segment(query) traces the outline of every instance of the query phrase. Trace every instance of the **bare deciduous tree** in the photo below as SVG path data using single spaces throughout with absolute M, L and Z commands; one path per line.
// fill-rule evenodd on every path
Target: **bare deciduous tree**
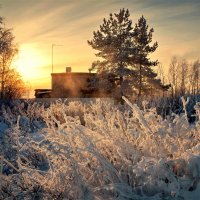
M 191 92 L 194 96 L 195 95 L 199 93 L 200 79 L 200 64 L 199 60 L 197 60 L 191 65 L 190 76 Z
M 182 94 L 182 96 L 186 94 L 187 90 L 188 83 L 189 71 L 189 65 L 187 61 L 185 60 L 187 59 L 181 59 L 179 63 L 178 73 L 178 77 L 179 91 L 181 96 Z
M 171 85 L 171 93 L 172 97 L 176 96 L 178 92 L 178 76 L 177 78 L 178 74 L 178 61 L 177 57 L 174 56 L 171 60 L 171 62 L 169 67 L 168 78 Z
M 25 87 L 21 78 L 14 68 L 12 70 L 11 66 L 14 56 L 16 55 L 18 51 L 17 46 L 14 42 L 14 37 L 11 29 L 6 28 L 4 23 L 3 18 L 0 17 L 0 98 L 5 99 L 17 98 L 21 97 L 22 93 L 22 86 L 23 86 L 25 90 Z
M 174 56 L 173 58 L 172 56 L 171 62 L 169 67 L 168 76 L 168 80 L 171 85 L 171 93 L 172 97 L 176 97 L 180 95 L 184 96 L 186 94 L 190 94 L 195 95 L 199 94 L 200 90 L 200 62 L 198 59 L 194 62 L 193 63 L 189 63 L 186 59 L 182 58 L 178 58 Z
M 22 97 L 26 92 L 26 88 L 24 82 L 23 82 L 21 77 L 18 72 L 14 69 L 10 69 L 12 70 L 9 70 L 5 77 L 6 77 L 4 87 L 4 98 L 9 99 L 17 99 Z

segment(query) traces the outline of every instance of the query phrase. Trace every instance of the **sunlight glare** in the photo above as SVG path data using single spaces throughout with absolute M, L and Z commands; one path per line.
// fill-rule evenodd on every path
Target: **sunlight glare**
M 22 76 L 24 80 L 28 80 L 38 78 L 36 77 L 41 76 L 41 67 L 45 67 L 45 66 L 49 65 L 49 58 L 46 56 L 42 54 L 41 50 L 36 48 L 37 47 L 31 44 L 26 44 L 20 46 L 19 52 L 14 62 L 14 67 L 15 65 L 18 71 Z

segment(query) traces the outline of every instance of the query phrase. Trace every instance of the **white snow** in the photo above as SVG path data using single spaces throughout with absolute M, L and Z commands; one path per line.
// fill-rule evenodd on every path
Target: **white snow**
M 173 120 L 163 118 L 155 113 L 155 108 L 142 110 L 125 99 L 130 109 L 122 109 L 107 102 L 97 101 L 90 104 L 83 104 L 79 102 L 64 103 L 58 101 L 45 108 L 36 104 L 30 104 L 26 109 L 20 104 L 14 108 L 4 108 L 0 122 L 1 143 L 0 154 L 4 158 L 0 186 L 0 199 L 11 198 L 21 199 L 25 197 L 34 199 L 33 195 L 38 195 L 46 199 L 59 198 L 74 199 L 151 199 L 157 200 L 166 199 L 173 199 L 198 200 L 200 195 L 200 124 L 198 120 L 192 125 L 188 123 L 185 113 L 179 116 L 175 116 Z M 194 109 L 199 110 L 198 103 Z

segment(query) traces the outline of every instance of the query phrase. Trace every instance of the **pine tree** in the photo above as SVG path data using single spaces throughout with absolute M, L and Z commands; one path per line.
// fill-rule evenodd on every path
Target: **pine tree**
M 98 31 L 93 31 L 93 39 L 87 42 L 95 50 L 100 51 L 95 55 L 102 59 L 94 62 L 93 62 L 91 70 L 97 70 L 97 74 L 99 75 L 99 82 L 103 82 L 104 85 L 99 84 L 98 87 L 108 91 L 112 90 L 112 92 L 120 98 L 123 95 L 127 96 L 131 91 L 131 94 L 135 92 L 139 97 L 143 94 L 147 93 L 156 89 L 160 89 L 163 90 L 168 88 L 168 86 L 163 86 L 160 80 L 156 79 L 157 75 L 151 67 L 156 65 L 159 63 L 156 61 L 152 61 L 148 58 L 149 54 L 154 52 L 158 46 L 157 42 L 151 46 L 152 39 L 153 29 L 148 30 L 148 26 L 144 17 L 142 16 L 138 21 L 133 30 L 132 21 L 128 18 L 130 17 L 129 10 L 121 9 L 119 13 L 110 14 L 108 21 L 104 17 L 103 23 Z M 111 81 L 107 79 L 107 81 L 102 81 L 100 79 L 107 77 L 114 77 Z
M 158 61 L 151 61 L 149 58 L 149 54 L 154 53 L 158 46 L 158 43 L 156 42 L 151 45 L 153 33 L 154 31 L 152 27 L 149 31 L 149 28 L 147 24 L 146 19 L 142 16 L 135 25 L 133 39 L 134 45 L 136 46 L 137 50 L 137 58 L 133 60 L 133 65 L 135 65 L 137 78 L 137 82 L 135 82 L 135 86 L 138 90 L 138 98 L 140 98 L 142 94 L 148 94 L 148 90 L 149 91 L 156 88 L 158 89 L 162 89 L 166 88 L 164 87 L 159 79 L 156 79 L 157 75 L 153 70 L 151 67 L 153 66 L 157 66 L 158 65 Z
M 103 60 L 94 62 L 91 69 L 92 70 L 96 69 L 98 74 L 105 73 L 109 73 L 113 77 L 114 75 L 115 84 L 116 88 L 112 88 L 115 94 L 118 93 L 120 97 L 125 94 L 125 89 L 131 88 L 130 80 L 128 81 L 133 73 L 133 69 L 130 68 L 133 59 L 135 55 L 135 49 L 132 42 L 132 22 L 129 18 L 130 14 L 129 15 L 129 10 L 121 9 L 119 13 L 110 14 L 108 21 L 104 17 L 103 23 L 98 31 L 94 31 L 93 36 L 93 40 L 87 42 L 94 49 L 100 51 L 95 55 Z M 114 83 L 111 81 L 111 86 Z

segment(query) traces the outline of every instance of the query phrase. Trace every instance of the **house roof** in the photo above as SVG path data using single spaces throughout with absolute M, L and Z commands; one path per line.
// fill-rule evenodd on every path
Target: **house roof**
M 64 76 L 86 76 L 84 75 L 92 76 L 96 74 L 96 73 L 82 72 L 65 72 L 61 73 L 51 73 L 51 76 L 55 76 L 58 75 L 61 76 L 59 75 Z

